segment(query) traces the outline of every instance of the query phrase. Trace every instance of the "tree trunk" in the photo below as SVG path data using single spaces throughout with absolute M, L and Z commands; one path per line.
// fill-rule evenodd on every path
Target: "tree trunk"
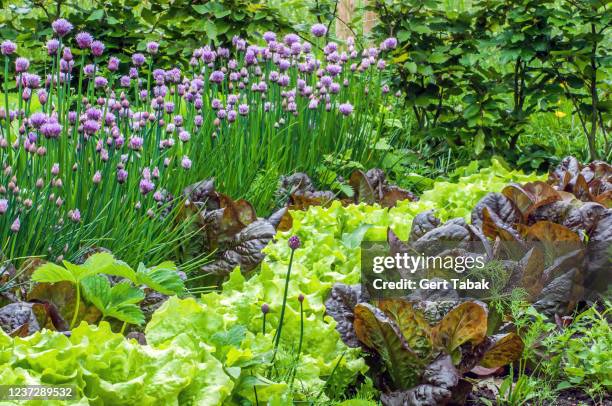
M 598 106 L 597 83 L 597 67 L 596 60 L 597 42 L 594 42 L 592 47 L 591 58 L 591 74 L 590 93 L 592 109 L 591 114 L 591 127 L 589 132 L 587 135 L 589 150 L 591 160 L 596 160 L 599 156 L 597 149 L 596 142 L 598 123 Z M 592 34 L 596 35 L 596 28 L 594 24 L 591 24 L 591 30 Z

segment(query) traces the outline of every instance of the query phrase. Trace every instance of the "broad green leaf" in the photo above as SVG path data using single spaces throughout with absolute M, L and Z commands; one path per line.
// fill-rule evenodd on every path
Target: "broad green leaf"
M 83 289 L 83 294 L 85 298 L 99 309 L 105 317 L 107 314 L 107 308 L 110 302 L 111 290 L 110 283 L 106 277 L 99 275 L 95 275 L 86 278 L 81 281 L 81 285 Z
M 136 284 L 138 283 L 138 276 L 136 272 L 126 263 L 122 261 L 116 260 L 109 266 L 105 267 L 103 273 L 110 275 L 118 276 L 129 280 Z
M 143 300 L 144 300 L 145 296 L 144 292 L 140 289 L 133 286 L 128 283 L 130 282 L 120 282 L 112 287 L 110 291 L 110 302 L 112 305 L 127 304 L 134 304 L 138 303 Z
M 85 278 L 82 282 L 83 290 L 85 297 L 97 307 L 105 317 L 112 317 L 130 324 L 142 324 L 144 321 L 144 316 L 140 308 L 136 304 L 145 298 L 144 292 L 138 288 L 131 286 L 129 282 L 121 282 L 111 287 L 107 277 L 100 275 L 96 275 Z
M 56 283 L 58 282 L 67 281 L 76 284 L 77 280 L 76 276 L 69 270 L 56 264 L 48 262 L 42 265 L 35 270 L 32 275 L 31 279 L 36 282 Z
M 101 273 L 95 268 L 84 265 L 76 265 L 71 263 L 67 261 L 63 261 L 63 264 L 68 271 L 73 275 L 77 282 L 77 283 L 90 276 L 92 276 Z
M 98 10 L 94 10 L 87 19 L 87 21 L 97 21 L 101 20 L 104 16 L 104 9 L 96 9 Z
M 179 295 L 183 293 L 185 289 L 184 283 L 177 272 L 174 263 L 167 261 L 148 269 L 141 263 L 138 268 L 137 275 L 139 283 L 146 285 L 150 288 L 166 295 Z
M 475 138 L 474 139 L 474 145 L 473 143 L 474 148 L 474 152 L 476 155 L 480 155 L 483 151 L 485 147 L 485 136 L 482 130 L 479 130 Z
M 140 325 L 144 323 L 145 320 L 144 315 L 140 307 L 135 304 L 126 303 L 114 306 L 108 309 L 107 314 L 110 317 L 112 317 L 130 324 Z
M 100 252 L 94 254 L 87 258 L 83 265 L 86 267 L 96 269 L 100 273 L 106 273 L 106 268 L 111 267 L 116 261 L 115 257 L 111 253 L 105 252 Z

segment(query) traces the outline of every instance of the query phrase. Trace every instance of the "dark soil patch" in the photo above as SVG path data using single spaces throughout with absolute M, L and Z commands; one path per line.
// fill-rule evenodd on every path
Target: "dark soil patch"
M 579 405 L 600 406 L 612 406 L 612 394 L 605 394 L 603 399 L 596 401 L 590 398 L 587 394 L 583 392 L 578 389 L 568 389 L 560 392 L 558 397 L 555 402 L 555 406 L 575 406 Z
M 567 389 L 559 392 L 555 400 L 545 404 L 552 406 L 612 406 L 612 394 L 605 394 L 601 400 L 593 400 L 584 392 L 579 389 Z M 495 394 L 491 391 L 487 389 L 481 389 L 470 394 L 467 399 L 466 405 L 475 406 L 487 406 L 487 404 L 480 399 L 484 398 L 492 402 L 492 404 L 496 405 Z

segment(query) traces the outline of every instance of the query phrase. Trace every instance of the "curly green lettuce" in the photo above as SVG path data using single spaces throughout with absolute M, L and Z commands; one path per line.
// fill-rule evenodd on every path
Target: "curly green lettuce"
M 194 340 L 187 334 L 178 334 L 171 341 L 159 346 L 140 345 L 134 340 L 127 340 L 121 334 L 113 333 L 108 323 L 103 322 L 98 326 L 82 324 L 72 331 L 71 337 L 67 337 L 60 333 L 44 330 L 28 337 L 10 339 L 0 331 L 0 382 L 6 385 L 34 384 L 41 385 L 75 385 L 78 400 L 67 403 L 98 405 L 173 405 L 178 404 L 208 405 L 221 404 L 233 389 L 233 381 L 224 371 L 221 363 L 211 354 L 212 348 Z

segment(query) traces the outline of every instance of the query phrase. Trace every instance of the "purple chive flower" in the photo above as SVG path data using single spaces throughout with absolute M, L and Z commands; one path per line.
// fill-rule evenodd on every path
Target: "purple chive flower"
M 88 119 L 95 120 L 99 120 L 102 116 L 102 110 L 95 108 L 88 108 L 85 112 L 86 115 Z
M 92 178 L 93 183 L 95 184 L 99 184 L 101 182 L 102 178 L 101 172 L 97 170 Z
M 284 39 L 283 39 L 286 45 L 290 46 L 294 43 L 299 42 L 300 39 L 299 36 L 293 33 L 291 33 L 286 35 L 285 35 Z
M 4 215 L 7 212 L 8 208 L 8 200 L 6 199 L 0 199 L 0 215 Z
M 157 42 L 151 41 L 152 42 L 148 42 L 146 46 L 148 52 L 152 55 L 158 54 L 157 53 L 159 49 L 159 45 Z
M 84 66 L 83 70 L 85 75 L 89 76 L 93 76 L 95 72 L 95 68 L 93 64 L 88 64 Z
M 342 67 L 339 65 L 335 64 L 331 64 L 326 67 L 326 70 L 330 75 L 335 76 L 336 76 L 342 72 Z
M 192 165 L 192 161 L 187 156 L 183 156 L 182 160 L 181 161 L 181 166 L 184 168 L 182 169 L 188 170 L 190 169 Z
M 249 106 L 246 104 L 240 104 L 238 107 L 238 111 L 240 115 L 245 116 L 248 114 L 249 110 Z
M 70 48 L 67 47 L 63 48 L 62 57 L 62 58 L 64 61 L 69 62 L 73 60 L 73 56 Z
M 284 59 L 281 59 L 278 63 L 279 68 L 281 71 L 285 71 L 290 68 L 291 64 L 288 60 Z
M 23 78 L 25 85 L 31 89 L 35 89 L 39 87 L 41 83 L 41 79 L 39 75 L 33 74 L 25 74 L 24 73 Z
M 342 103 L 344 104 L 340 104 L 339 109 L 340 113 L 341 113 L 345 116 L 346 116 L 350 115 L 353 111 L 353 106 L 349 103 Z
M 117 182 L 121 184 L 122 184 L 126 181 L 128 176 L 128 172 L 124 169 L 119 169 L 117 172 Z
M 333 82 L 333 79 L 329 76 L 326 75 L 326 76 L 321 77 L 320 82 L 323 86 L 329 87 Z
M 13 54 L 16 50 L 17 49 L 17 45 L 13 42 L 9 40 L 4 40 L 0 45 L 0 50 L 3 55 L 9 55 Z
M 109 71 L 114 72 L 118 70 L 119 68 L 119 63 L 120 63 L 119 59 L 115 57 L 111 57 L 110 59 L 109 57 L 108 67 Z
M 385 39 L 380 47 L 386 50 L 392 50 L 396 48 L 398 43 L 397 39 L 393 37 L 388 37 L 390 38 Z
M 40 89 L 37 94 L 39 101 L 42 104 L 40 105 L 45 105 L 48 99 L 48 95 L 45 89 Z
M 288 239 L 288 245 L 291 250 L 295 250 L 299 248 L 301 246 L 301 242 L 298 236 L 294 235 Z
M 321 37 L 325 36 L 327 32 L 327 27 L 323 24 L 314 24 L 311 28 L 311 32 L 313 36 L 317 37 Z
M 214 82 L 215 83 L 219 83 L 223 82 L 225 75 L 222 71 L 213 71 L 210 76 L 210 81 Z
M 179 132 L 179 139 L 183 142 L 188 142 L 190 139 L 190 135 L 187 131 L 183 130 Z
M 44 113 L 40 112 L 37 112 L 32 114 L 30 118 L 30 122 L 33 127 L 38 129 L 39 128 L 46 122 L 47 118 L 47 117 Z
M 140 53 L 136 53 L 132 55 L 132 63 L 136 66 L 138 67 L 143 65 L 145 63 L 146 59 L 144 55 Z
M 105 48 L 104 44 L 100 41 L 96 41 L 91 42 L 90 48 L 94 56 L 97 57 L 101 56 L 103 53 Z
M 154 183 L 149 179 L 147 178 L 143 178 L 140 182 L 139 186 L 141 194 L 145 195 L 151 192 L 155 187 Z
M 290 78 L 288 75 L 282 74 L 284 75 L 280 75 L 278 82 L 279 85 L 282 86 L 288 86 L 290 82 Z
M 100 129 L 100 125 L 97 121 L 93 120 L 86 120 L 84 124 L 83 125 L 83 130 L 86 134 L 90 135 L 94 134 Z
M 142 148 L 143 144 L 143 138 L 134 136 L 131 136 L 129 140 L 129 147 L 134 150 L 139 150 Z
M 98 76 L 94 79 L 94 83 L 95 87 L 99 88 L 107 86 L 108 82 L 108 81 L 105 77 L 99 76 Z
M 209 63 L 214 62 L 214 61 L 216 57 L 216 53 L 213 51 L 207 46 L 202 49 L 202 55 L 201 57 L 204 62 Z
M 81 220 L 81 214 L 78 208 L 73 210 L 70 210 L 68 214 L 70 218 L 70 220 L 74 222 L 75 223 L 79 223 Z
M 93 39 L 92 35 L 87 32 L 79 32 L 75 37 L 78 47 L 82 49 L 85 49 L 90 47 L 93 41 Z
M 303 303 L 304 299 L 305 301 L 305 297 L 301 292 L 298 297 L 298 301 L 301 303 Z
M 235 121 L 237 116 L 237 112 L 234 110 L 230 110 L 227 115 L 227 121 L 231 123 Z
M 49 121 L 47 122 L 41 126 L 40 130 L 43 135 L 47 138 L 56 138 L 60 135 L 62 130 L 62 126 L 58 123 L 55 121 Z
M 122 76 L 121 75 L 120 81 L 120 85 L 123 87 L 129 87 L 131 84 L 131 80 L 129 76 L 124 76 L 126 75 Z
M 62 19 L 55 20 L 52 24 L 53 31 L 60 37 L 64 37 L 67 34 L 72 30 L 73 26 L 70 22 L 65 19 L 61 18 Z
M 20 221 L 18 217 L 17 217 L 12 224 L 10 230 L 15 233 L 19 232 L 20 228 Z
M 30 64 L 28 59 L 21 57 L 20 57 L 15 60 L 15 69 L 17 73 L 21 73 L 26 72 L 29 68 Z
M 51 170 L 51 174 L 54 176 L 57 176 L 59 174 L 60 170 L 59 164 L 58 163 L 54 163 Z
M 276 34 L 268 31 L 263 34 L 263 39 L 268 43 L 273 42 L 271 41 L 276 41 Z
M 59 48 L 60 43 L 59 42 L 57 39 L 52 39 L 48 41 L 46 45 L 47 51 L 49 55 L 55 55 L 57 52 Z

